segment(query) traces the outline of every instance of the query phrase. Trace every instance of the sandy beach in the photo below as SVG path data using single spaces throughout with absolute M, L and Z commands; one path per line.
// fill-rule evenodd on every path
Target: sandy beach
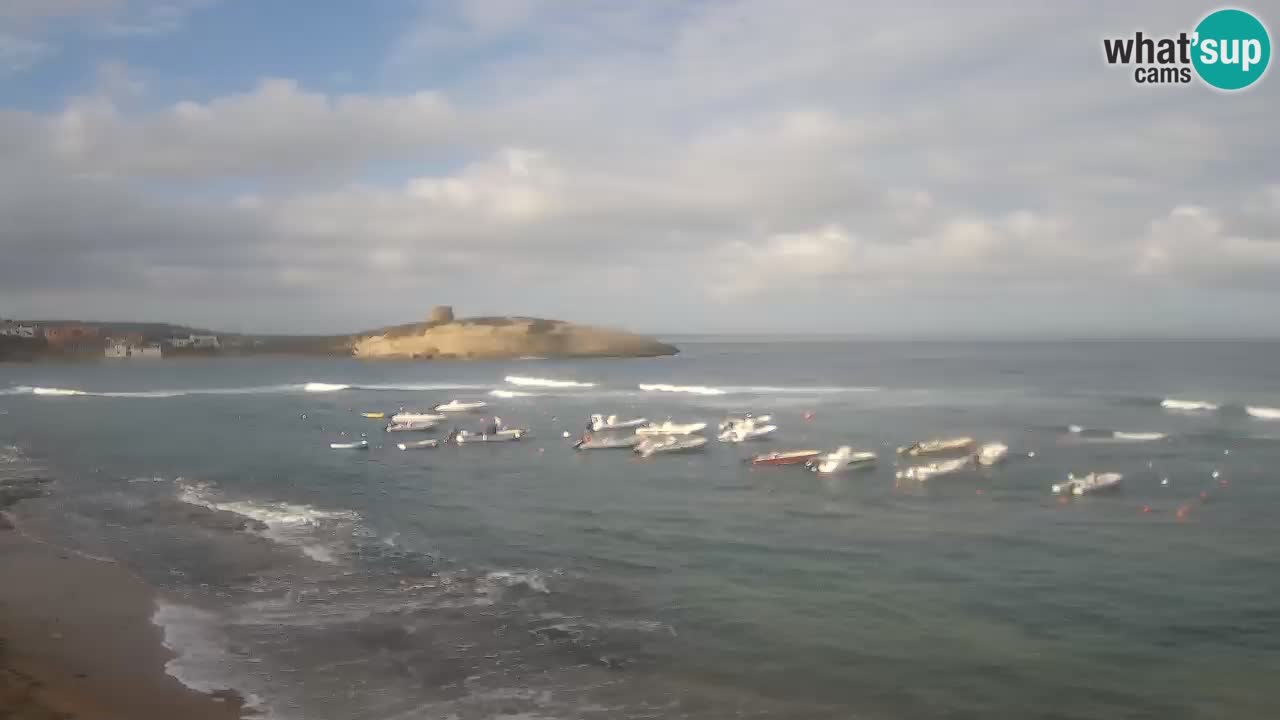
M 230 720 L 240 717 L 241 703 L 233 694 L 216 698 L 188 689 L 164 672 L 169 655 L 162 645 L 162 632 L 150 620 L 155 601 L 152 590 L 117 563 L 82 557 L 25 535 L 0 513 L 0 717 L 4 720 L 173 720 Z

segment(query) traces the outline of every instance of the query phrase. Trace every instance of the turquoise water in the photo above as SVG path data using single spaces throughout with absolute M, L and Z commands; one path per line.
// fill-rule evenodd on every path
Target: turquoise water
M 1274 716 L 1273 674 L 1280 665 L 1280 423 L 1258 409 L 1280 407 L 1280 345 L 1258 343 L 694 343 L 676 358 L 424 364 L 272 359 L 78 365 L 0 366 L 0 442 L 9 466 L 38 467 L 58 480 L 51 498 L 19 507 L 28 526 L 90 554 L 120 559 L 163 590 L 158 618 L 178 656 L 170 671 L 197 688 L 233 687 L 254 697 L 261 713 L 278 718 L 983 718 L 1262 718 Z M 560 433 L 576 433 L 594 411 L 713 422 L 732 412 L 770 413 L 781 428 L 772 441 L 641 460 L 626 452 L 574 453 Z M 535 437 L 524 442 L 400 453 L 361 411 L 427 408 L 453 398 L 487 400 L 509 425 L 530 427 Z M 1007 442 L 1014 452 L 1006 465 L 918 483 L 894 480 L 896 446 L 954 433 Z M 756 451 L 843 445 L 880 452 L 876 470 L 820 478 L 797 468 L 751 468 L 741 461 Z M 1123 492 L 1062 502 L 1048 492 L 1067 472 L 1125 472 Z M 593 383 L 592 387 L 553 388 L 508 383 L 507 375 Z M 1218 409 L 1181 413 L 1160 407 L 1164 398 L 1212 402 Z M 327 443 L 365 433 L 369 452 L 331 452 Z M 78 396 L 36 395 L 35 387 L 83 390 Z M 306 392 L 306 382 L 352 386 L 331 392 Z M 1116 433 L 1163 433 L 1161 440 L 1129 441 Z M 641 392 L 649 382 L 683 387 L 683 392 Z

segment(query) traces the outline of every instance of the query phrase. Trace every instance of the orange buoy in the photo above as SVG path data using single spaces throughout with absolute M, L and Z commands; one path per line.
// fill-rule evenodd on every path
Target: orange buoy
M 815 417 L 815 413 L 812 411 L 806 411 L 803 415 L 803 419 L 806 421 L 811 421 Z
M 1151 513 L 1151 507 L 1148 505 L 1143 505 L 1140 510 L 1141 513 L 1146 514 Z

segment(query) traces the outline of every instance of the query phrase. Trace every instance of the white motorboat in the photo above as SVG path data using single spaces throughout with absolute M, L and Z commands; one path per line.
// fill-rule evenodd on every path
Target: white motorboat
M 721 431 L 718 439 L 722 442 L 730 442 L 737 443 L 746 441 L 762 439 L 777 430 L 777 426 L 771 424 L 763 425 L 757 424 L 753 421 L 749 420 L 735 425 Z
M 449 441 L 460 445 L 465 444 L 485 442 L 505 442 L 521 440 L 529 434 L 529 430 L 522 428 L 501 429 L 494 433 L 482 433 L 463 430 L 454 433 L 450 436 Z
M 981 466 L 992 466 L 1004 461 L 1007 457 L 1009 452 L 1008 446 L 999 442 L 993 442 L 981 445 L 975 454 L 976 462 Z
M 330 443 L 329 448 L 336 450 L 367 450 L 369 446 L 368 440 L 359 440 L 359 441 L 340 443 L 336 442 Z
M 455 399 L 447 403 L 439 405 L 434 408 L 437 413 L 448 413 L 471 412 L 486 407 L 487 403 L 482 401 L 464 402 Z
M 445 415 L 428 413 L 414 412 L 401 412 L 393 415 L 389 421 L 394 424 L 423 423 L 431 422 L 432 423 L 437 423 L 447 418 Z
M 973 460 L 972 455 L 958 458 L 905 468 L 896 473 L 897 478 L 924 482 L 936 476 L 954 473 L 967 468 Z
M 1080 496 L 1119 489 L 1123 474 L 1112 472 L 1105 473 L 1092 473 L 1078 478 L 1070 474 L 1065 482 L 1055 484 L 1050 488 L 1054 494 L 1072 495 Z
M 760 426 L 769 423 L 772 419 L 770 415 L 755 416 L 749 413 L 741 416 L 730 416 L 726 418 L 719 423 L 718 428 L 721 432 L 731 429 L 737 425 L 750 422 Z
M 922 441 L 898 449 L 899 453 L 903 453 L 914 456 L 960 451 L 969 449 L 976 443 L 972 437 L 960 437 Z
M 661 424 L 639 427 L 635 430 L 638 435 L 647 436 L 691 435 L 702 432 L 708 425 L 704 422 L 699 422 L 680 424 L 669 420 Z
M 644 418 L 637 418 L 626 420 L 621 419 L 616 415 L 608 415 L 607 417 L 601 414 L 592 414 L 590 418 L 590 426 L 592 430 L 597 432 L 601 431 L 612 430 L 628 429 L 642 426 L 647 424 L 648 420 Z
M 389 433 L 408 432 L 426 432 L 438 427 L 438 421 L 420 421 L 418 422 L 403 422 L 401 423 L 393 422 L 385 426 L 384 430 Z
M 428 439 L 414 442 L 402 443 L 398 443 L 397 446 L 400 450 L 429 449 L 438 447 L 440 443 L 438 439 Z
M 876 453 L 868 451 L 855 451 L 849 446 L 841 446 L 834 451 L 820 455 L 806 462 L 806 466 L 810 471 L 825 474 L 833 473 L 858 468 L 870 467 L 876 463 L 877 457 Z
M 573 445 L 576 450 L 617 449 L 633 448 L 642 442 L 641 437 L 634 435 L 621 436 L 617 435 L 598 435 L 586 434 Z
M 647 457 L 657 454 L 693 451 L 704 447 L 708 442 L 706 438 L 701 436 L 683 437 L 668 435 L 668 436 L 647 438 L 634 447 L 634 451 L 642 456 Z

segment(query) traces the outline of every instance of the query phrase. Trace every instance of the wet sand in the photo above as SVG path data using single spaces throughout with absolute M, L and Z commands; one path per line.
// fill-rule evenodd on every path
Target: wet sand
M 155 600 L 151 589 L 117 563 L 84 558 L 27 536 L 0 519 L 0 720 L 231 720 L 240 717 L 241 703 L 233 694 L 215 698 L 189 689 L 165 673 L 164 666 L 171 656 L 162 644 L 162 631 L 150 622 Z

